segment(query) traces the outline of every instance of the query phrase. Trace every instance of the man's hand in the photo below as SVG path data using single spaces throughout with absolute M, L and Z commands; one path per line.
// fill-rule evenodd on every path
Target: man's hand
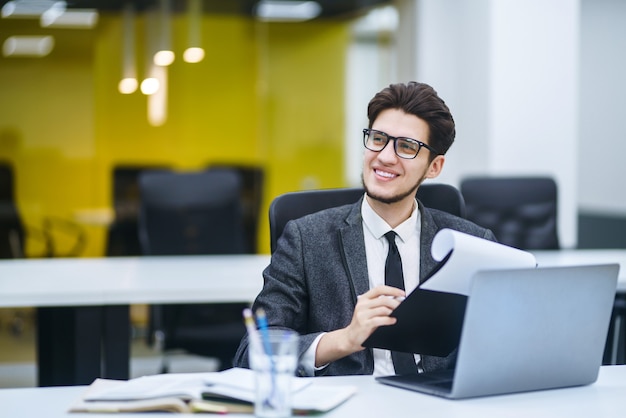
M 320 340 L 316 353 L 316 368 L 363 349 L 362 344 L 372 333 L 377 327 L 395 324 L 396 318 L 388 316 L 397 307 L 406 294 L 403 290 L 393 287 L 383 285 L 378 286 L 359 296 L 350 324 L 345 328 L 327 333 Z

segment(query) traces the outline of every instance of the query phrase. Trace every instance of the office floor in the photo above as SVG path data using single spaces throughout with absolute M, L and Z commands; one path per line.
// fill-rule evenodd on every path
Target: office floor
M 31 309 L 0 309 L 0 388 L 19 387 L 35 387 L 37 374 L 36 361 L 35 334 L 36 330 Z M 146 345 L 141 328 L 136 327 L 133 332 L 136 336 L 132 339 L 131 348 L 131 362 L 130 367 L 131 377 L 135 377 L 159 373 L 161 362 L 161 355 Z M 179 353 L 170 356 L 170 372 L 203 372 L 216 370 L 217 364 L 215 360 Z

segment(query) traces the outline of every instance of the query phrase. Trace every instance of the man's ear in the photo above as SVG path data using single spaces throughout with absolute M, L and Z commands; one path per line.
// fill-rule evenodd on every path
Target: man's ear
M 445 156 L 443 155 L 439 155 L 435 157 L 435 158 L 430 164 L 426 174 L 426 178 L 436 178 L 441 172 L 443 168 L 445 161 Z

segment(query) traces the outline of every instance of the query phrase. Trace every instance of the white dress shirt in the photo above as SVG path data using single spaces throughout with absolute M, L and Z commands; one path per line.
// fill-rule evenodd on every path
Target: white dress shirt
M 389 245 L 384 235 L 392 229 L 381 217 L 377 215 L 367 202 L 367 199 L 363 199 L 362 210 L 364 236 L 370 288 L 385 284 L 385 266 Z M 402 261 L 405 290 L 407 295 L 415 289 L 419 283 L 420 249 L 420 234 L 421 230 L 420 213 L 416 202 L 411 216 L 393 230 L 397 235 L 396 242 Z M 373 349 L 374 361 L 374 376 L 395 374 L 390 351 L 381 349 Z M 415 355 L 416 364 L 419 363 L 419 355 Z

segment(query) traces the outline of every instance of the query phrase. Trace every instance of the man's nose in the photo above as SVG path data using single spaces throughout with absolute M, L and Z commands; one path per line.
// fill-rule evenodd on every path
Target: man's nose
M 388 161 L 394 161 L 398 158 L 396 153 L 395 152 L 395 141 L 390 139 L 384 148 L 384 149 L 379 152 L 379 157 L 381 160 Z

